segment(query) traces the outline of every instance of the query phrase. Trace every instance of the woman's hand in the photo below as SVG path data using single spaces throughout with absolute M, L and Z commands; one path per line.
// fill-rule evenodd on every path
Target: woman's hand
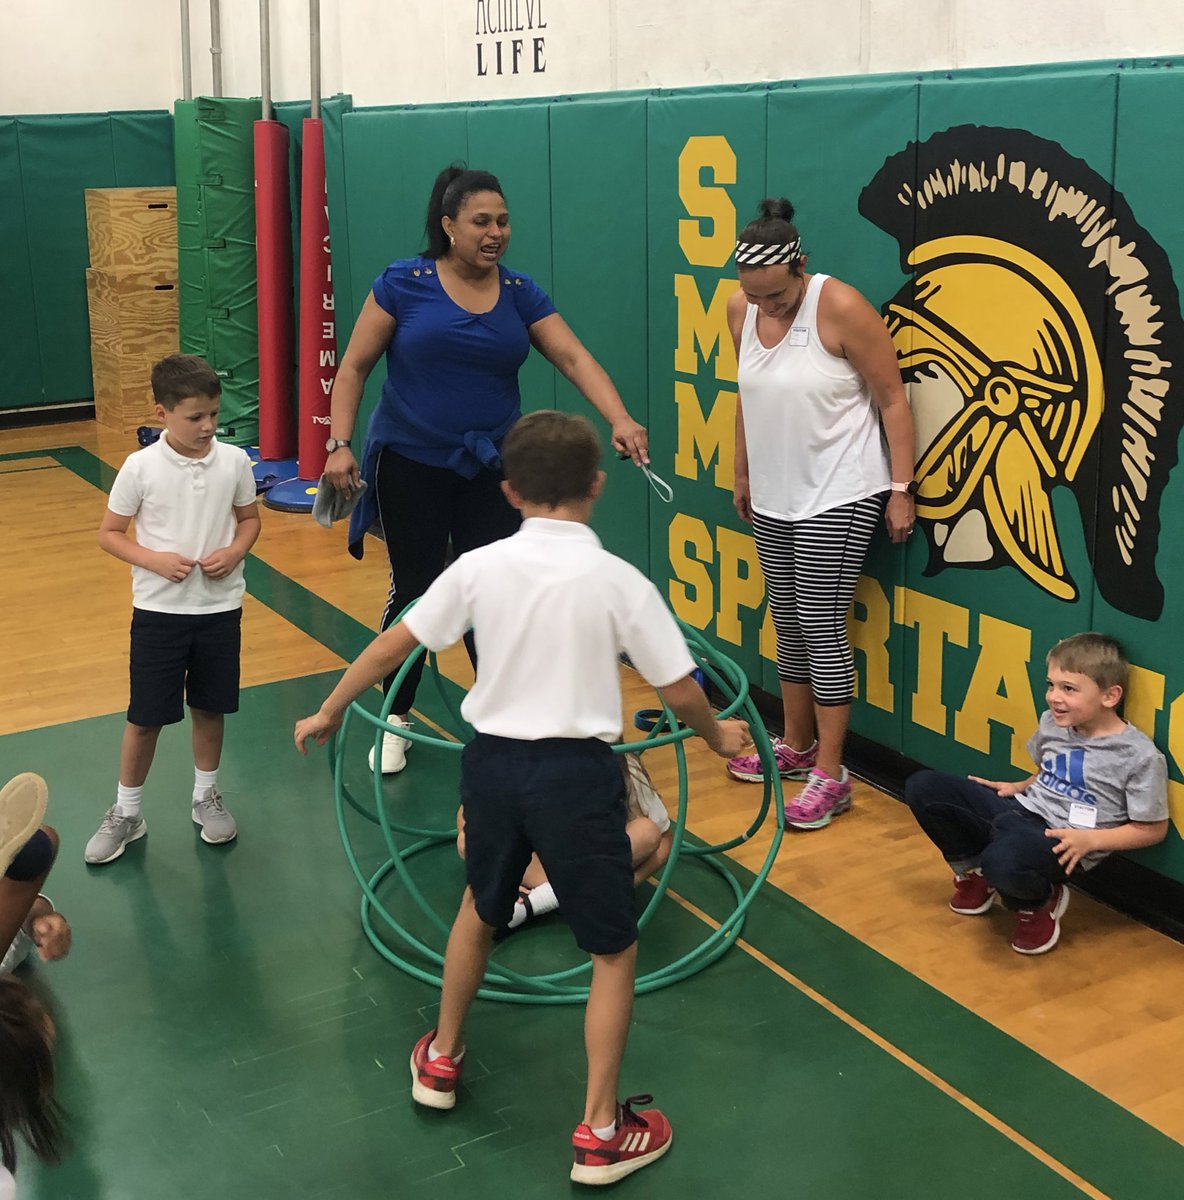
M 648 432 L 645 427 L 626 414 L 613 422 L 611 429 L 611 441 L 614 448 L 618 453 L 630 457 L 635 465 L 649 464 L 648 447 Z
M 361 479 L 359 466 L 349 446 L 341 446 L 328 455 L 323 473 L 328 482 L 348 499 L 360 485 Z
M 752 524 L 751 492 L 748 478 L 737 475 L 734 484 L 734 506 L 741 519 L 747 523 Z
M 890 538 L 893 543 L 902 543 L 910 536 L 915 523 L 915 510 L 913 498 L 907 493 L 892 491 L 887 504 L 885 519 Z

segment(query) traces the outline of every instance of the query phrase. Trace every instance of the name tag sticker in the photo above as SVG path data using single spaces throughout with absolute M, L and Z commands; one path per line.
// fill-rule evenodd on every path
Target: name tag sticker
M 809 342 L 809 327 L 792 326 L 789 335 L 789 346 L 806 346 Z
M 1096 827 L 1097 812 L 1095 805 L 1083 802 L 1071 802 L 1069 813 L 1069 824 L 1074 827 L 1091 829 Z

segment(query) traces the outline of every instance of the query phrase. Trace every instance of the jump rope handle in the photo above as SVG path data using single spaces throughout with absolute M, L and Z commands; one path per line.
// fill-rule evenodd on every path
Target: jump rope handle
M 637 464 L 646 477 L 655 493 L 664 503 L 671 503 L 674 495 L 673 488 L 650 468 L 648 464 Z M 618 453 L 618 458 L 622 461 L 630 461 L 631 455 L 624 453 Z

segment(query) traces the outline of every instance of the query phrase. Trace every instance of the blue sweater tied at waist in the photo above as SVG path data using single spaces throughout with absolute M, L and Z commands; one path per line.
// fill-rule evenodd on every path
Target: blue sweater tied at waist
M 387 380 L 379 403 L 369 421 L 361 462 L 361 477 L 368 485 L 351 515 L 348 548 L 355 558 L 362 559 L 365 534 L 378 519 L 379 513 L 376 490 L 376 478 L 379 455 L 383 449 L 396 448 L 406 442 L 408 432 L 414 433 L 417 443 L 451 450 L 446 462 L 447 467 L 468 480 L 474 478 L 481 469 L 499 470 L 501 465 L 500 445 L 521 414 L 516 407 L 497 428 L 486 430 L 471 430 L 461 434 L 436 428 L 411 409 Z

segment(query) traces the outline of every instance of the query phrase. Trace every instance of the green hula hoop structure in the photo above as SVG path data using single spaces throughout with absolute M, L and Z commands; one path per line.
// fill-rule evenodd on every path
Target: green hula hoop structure
M 338 821 L 346 857 L 362 891 L 361 922 L 369 941 L 380 955 L 407 975 L 440 987 L 443 951 L 453 915 L 443 920 L 423 894 L 409 870 L 409 861 L 422 851 L 456 842 L 455 826 L 433 829 L 413 826 L 396 819 L 378 771 L 373 772 L 372 804 L 363 804 L 347 787 L 344 766 L 352 728 L 371 729 L 376 756 L 381 755 L 382 737 L 388 730 L 416 742 L 454 752 L 462 751 L 465 725 L 451 689 L 442 683 L 435 655 L 429 655 L 429 671 L 450 718 L 455 739 L 388 723 L 389 711 L 399 685 L 415 658 L 404 663 L 378 715 L 353 703 L 329 749 Z M 729 840 L 704 846 L 685 838 L 688 789 L 685 743 L 693 731 L 680 727 L 667 706 L 644 740 L 614 746 L 615 753 L 642 753 L 667 744 L 675 747 L 679 785 L 678 806 L 670 855 L 638 923 L 643 930 L 664 898 L 671 877 L 682 859 L 698 860 L 721 878 L 734 905 L 700 944 L 665 965 L 637 977 L 636 992 L 643 995 L 686 979 L 721 958 L 741 935 L 750 905 L 769 874 L 785 832 L 780 783 L 772 746 L 750 696 L 747 678 L 733 661 L 709 645 L 695 629 L 681 627 L 700 670 L 726 702 L 720 718 L 739 716 L 748 721 L 764 771 L 760 805 L 747 830 Z M 498 962 L 497 947 L 477 996 L 503 1002 L 550 1005 L 582 1002 L 587 998 L 590 962 L 542 974 L 524 974 Z M 761 829 L 772 811 L 776 826 L 763 867 L 745 889 L 724 853 L 752 839 Z M 383 901 L 397 887 L 419 908 L 439 942 L 439 949 L 400 923 Z M 363 870 L 351 833 L 360 820 L 381 829 L 388 857 L 375 871 Z

